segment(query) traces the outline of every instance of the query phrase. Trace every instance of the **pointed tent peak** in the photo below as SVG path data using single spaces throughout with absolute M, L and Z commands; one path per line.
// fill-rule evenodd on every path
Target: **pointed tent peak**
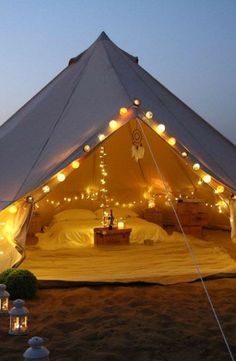
M 102 41 L 107 41 L 109 42 L 111 46 L 115 46 L 117 48 L 133 62 L 137 64 L 138 64 L 138 57 L 136 56 L 134 56 L 119 48 L 108 36 L 103 30 L 96 40 L 91 46 L 92 46 Z M 67 65 L 71 65 L 78 62 L 88 49 L 84 51 L 77 56 L 69 60 L 69 64 Z
M 99 36 L 96 41 L 101 41 L 106 40 L 111 41 L 107 34 L 106 34 L 103 30 Z

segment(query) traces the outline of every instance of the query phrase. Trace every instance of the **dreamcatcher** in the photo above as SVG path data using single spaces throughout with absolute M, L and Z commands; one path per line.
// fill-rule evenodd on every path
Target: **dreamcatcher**
M 132 132 L 132 138 L 133 142 L 132 149 L 132 158 L 135 158 L 136 161 L 143 158 L 145 150 L 142 144 L 142 135 L 141 131 L 137 128 L 135 128 Z

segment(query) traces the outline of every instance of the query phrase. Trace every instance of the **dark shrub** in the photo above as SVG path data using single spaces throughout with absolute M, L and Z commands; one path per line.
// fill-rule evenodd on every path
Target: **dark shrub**
M 28 271 L 29 270 L 17 269 L 9 269 L 0 274 L 0 279 L 2 284 L 3 282 L 7 287 L 7 289 L 10 294 L 10 298 L 13 299 L 21 298 L 22 299 L 29 299 L 33 298 L 36 294 L 37 290 L 37 279 L 32 272 Z
M 6 279 L 9 275 L 11 273 L 15 270 L 14 268 L 10 268 L 6 270 L 1 273 L 0 274 L 0 284 L 6 284 Z

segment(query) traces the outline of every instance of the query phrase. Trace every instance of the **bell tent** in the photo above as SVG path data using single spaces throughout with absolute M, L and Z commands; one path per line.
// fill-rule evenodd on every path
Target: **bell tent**
M 231 225 L 234 226 L 235 210 L 234 193 L 236 189 L 236 147 L 143 69 L 138 62 L 138 58 L 130 55 L 114 44 L 104 32 L 89 48 L 78 56 L 70 60 L 66 68 L 0 127 L 0 164 L 1 168 L 0 187 L 0 244 L 1 270 L 19 263 L 22 258 L 26 244 L 27 233 L 35 227 L 35 233 L 45 231 L 55 215 L 67 209 L 109 210 L 118 207 L 132 210 L 140 215 L 156 213 L 163 227 L 174 227 L 179 230 L 188 232 L 187 226 L 182 228 L 180 210 L 186 208 L 185 216 L 191 221 L 186 214 L 194 207 L 202 225 L 226 229 L 229 225 L 229 217 L 231 208 Z M 232 239 L 236 236 L 232 227 Z M 100 216 L 101 222 L 103 218 L 102 212 Z

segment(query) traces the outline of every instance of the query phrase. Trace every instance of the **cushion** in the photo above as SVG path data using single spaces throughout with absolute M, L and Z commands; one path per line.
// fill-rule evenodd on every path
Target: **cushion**
M 121 207 L 111 207 L 106 210 L 109 214 L 111 208 L 113 212 L 113 216 L 116 218 L 121 218 L 134 217 L 138 217 L 138 214 L 129 208 Z M 94 212 L 98 218 L 103 218 L 103 209 L 99 209 Z
M 91 211 L 87 209 L 67 209 L 69 210 L 65 210 L 55 215 L 54 214 L 54 219 L 58 221 L 73 220 L 94 219 L 98 218 L 97 217 L 94 212 Z

